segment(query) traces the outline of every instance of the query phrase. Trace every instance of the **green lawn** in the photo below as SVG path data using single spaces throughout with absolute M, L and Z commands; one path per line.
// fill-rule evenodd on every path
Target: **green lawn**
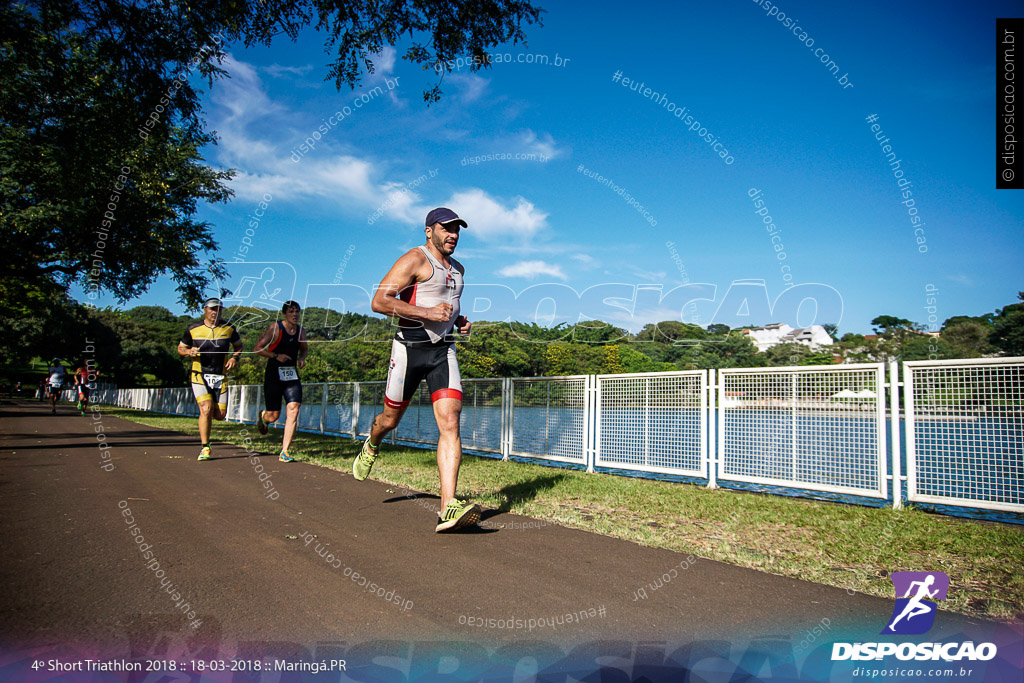
M 949 598 L 939 606 L 953 612 L 999 619 L 1024 618 L 1024 527 L 943 516 L 909 508 L 898 511 L 720 489 L 710 490 L 700 486 L 584 472 L 465 455 L 460 475 L 459 495 L 492 508 L 652 546 L 687 553 L 784 576 L 798 578 L 892 599 L 890 572 L 940 570 L 951 576 Z M 385 445 L 370 478 L 418 491 L 439 493 L 434 451 Z M 350 439 L 298 433 L 291 454 L 299 460 L 348 473 L 361 444 Z M 260 438 L 254 426 L 215 423 L 213 440 L 241 444 L 244 428 L 261 453 L 279 453 L 281 430 Z M 198 435 L 196 420 L 106 407 L 103 412 L 153 426 Z

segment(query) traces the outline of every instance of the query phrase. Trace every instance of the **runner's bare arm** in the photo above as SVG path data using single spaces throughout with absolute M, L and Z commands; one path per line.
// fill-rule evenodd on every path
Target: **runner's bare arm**
M 447 321 L 451 318 L 452 304 L 442 303 L 430 308 L 416 306 L 403 301 L 399 297 L 400 292 L 419 281 L 429 278 L 427 271 L 431 265 L 419 250 L 415 249 L 402 256 L 385 276 L 375 293 L 371 305 L 373 311 L 381 314 L 412 320 Z
M 455 322 L 455 327 L 458 332 L 463 335 L 469 335 L 472 324 L 465 315 L 460 315 Z M 465 274 L 465 267 L 458 261 L 452 258 L 452 262 L 456 269 L 464 276 Z
M 274 353 L 268 350 L 269 346 L 273 344 L 276 339 L 278 326 L 275 322 L 269 326 L 257 341 L 255 348 L 255 353 L 268 359 L 273 358 Z
M 185 357 L 196 357 L 199 353 L 199 349 L 193 346 L 191 347 L 179 342 L 177 349 L 178 355 Z
M 301 370 L 304 366 L 306 357 L 308 353 L 308 344 L 306 340 L 305 332 L 300 327 L 299 346 L 299 352 L 297 362 L 297 367 Z
M 228 358 L 225 364 L 225 371 L 230 371 L 237 365 L 243 346 L 242 342 L 240 340 L 233 345 L 234 350 L 234 354 Z

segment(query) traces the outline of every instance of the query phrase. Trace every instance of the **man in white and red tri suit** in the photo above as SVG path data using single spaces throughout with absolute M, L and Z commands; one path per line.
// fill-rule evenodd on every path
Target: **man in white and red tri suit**
M 421 381 L 427 382 L 439 431 L 437 458 L 440 478 L 442 509 L 436 531 L 452 531 L 475 525 L 480 519 L 481 506 L 457 500 L 455 496 L 462 453 L 459 423 L 462 406 L 462 386 L 452 332 L 468 334 L 472 325 L 460 312 L 459 300 L 463 289 L 464 266 L 451 257 L 458 242 L 460 229 L 468 226 L 453 210 L 438 207 L 427 214 L 425 226 L 426 243 L 408 251 L 392 266 L 375 293 L 372 303 L 372 311 L 399 318 L 399 328 L 393 341 L 383 411 L 374 418 L 370 434 L 353 466 L 353 475 L 360 481 L 368 477 L 384 437 L 398 425 Z

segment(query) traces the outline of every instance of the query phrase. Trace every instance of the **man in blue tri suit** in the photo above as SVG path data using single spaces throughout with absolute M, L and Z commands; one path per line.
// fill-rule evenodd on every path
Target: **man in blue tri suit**
M 280 417 L 282 397 L 286 405 L 286 419 L 281 452 L 279 458 L 280 462 L 290 462 L 294 459 L 288 453 L 296 428 L 302 397 L 302 385 L 297 370 L 304 368 L 308 347 L 304 331 L 298 323 L 302 309 L 296 301 L 287 301 L 282 308 L 283 320 L 270 325 L 257 342 L 255 353 L 268 359 L 264 382 L 264 396 L 266 409 L 259 412 L 256 429 L 262 434 L 267 434 L 269 424 L 274 422 Z
M 384 277 L 372 300 L 372 311 L 399 318 L 398 331 L 393 342 L 383 411 L 374 418 L 370 434 L 353 465 L 353 476 L 362 482 L 369 474 L 385 435 L 397 427 L 421 381 L 426 379 L 439 432 L 437 459 L 440 478 L 442 511 L 435 532 L 452 531 L 475 525 L 480 519 L 481 506 L 461 501 L 455 497 L 462 454 L 459 426 L 462 404 L 462 386 L 452 332 L 468 334 L 472 324 L 460 314 L 459 301 L 463 288 L 464 267 L 451 256 L 458 242 L 460 229 L 468 226 L 454 211 L 441 207 L 428 212 L 425 225 L 426 243 L 403 254 Z

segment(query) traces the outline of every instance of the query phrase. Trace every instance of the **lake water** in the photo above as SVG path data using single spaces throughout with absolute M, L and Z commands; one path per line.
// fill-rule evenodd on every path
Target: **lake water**
M 877 445 L 879 436 L 873 413 L 798 413 L 795 419 L 789 409 L 729 409 L 725 411 L 724 455 L 719 476 L 720 485 L 779 493 L 808 493 L 804 489 L 726 481 L 729 475 L 798 481 L 804 484 L 873 489 L 878 476 Z M 1024 502 L 1024 431 L 1019 418 L 981 416 L 974 419 L 917 419 L 916 424 L 916 449 L 918 453 L 918 493 L 931 495 L 964 497 L 1019 504 Z M 684 480 L 700 483 L 700 426 L 700 409 L 623 407 L 602 410 L 599 467 L 638 476 L 629 466 L 650 466 L 675 469 Z M 584 412 L 582 408 L 533 406 L 514 408 L 512 453 L 527 457 L 556 457 L 569 464 L 586 465 L 583 446 Z M 501 450 L 501 406 L 463 406 L 461 429 L 464 449 L 495 453 Z M 326 432 L 350 432 L 352 419 L 351 386 L 331 387 L 325 413 L 319 401 L 302 404 L 299 429 L 319 432 L 322 412 Z M 411 405 L 390 440 L 433 445 L 439 436 L 431 405 Z M 380 405 L 361 404 L 357 432 L 367 434 Z M 232 414 L 250 423 L 256 419 L 255 394 L 248 392 L 245 410 Z M 166 412 L 194 406 L 189 400 L 178 401 L 177 391 L 167 391 Z M 902 474 L 907 474 L 905 421 L 901 420 L 899 449 Z M 966 510 L 970 516 L 1006 518 L 1019 523 L 1024 515 Z M 811 495 L 862 503 L 867 499 L 836 494 Z M 885 420 L 884 439 L 891 439 L 891 420 Z M 638 475 L 673 479 L 673 475 L 644 474 Z M 886 445 L 886 461 L 890 460 L 891 444 Z M 378 400 L 376 394 L 363 395 L 363 399 Z

